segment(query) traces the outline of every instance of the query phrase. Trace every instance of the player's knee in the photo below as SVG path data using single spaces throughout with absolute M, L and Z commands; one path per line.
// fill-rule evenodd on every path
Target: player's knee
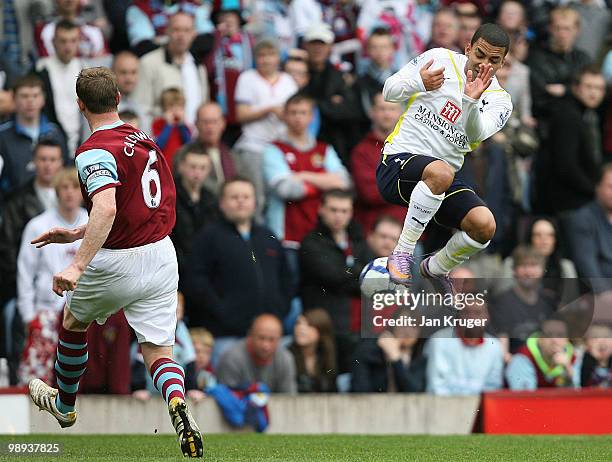
M 425 170 L 423 176 L 423 180 L 434 194 L 441 194 L 448 190 L 454 180 L 455 173 L 449 165 L 442 161 L 435 161 L 428 165 Z
M 64 329 L 71 331 L 86 331 L 88 327 L 88 324 L 82 322 L 75 318 L 73 314 L 67 309 L 65 309 L 64 312 L 63 325 Z
M 496 222 L 494 216 L 488 208 L 484 207 L 478 207 L 471 210 L 468 214 L 466 222 L 465 230 L 470 237 L 478 242 L 483 243 L 483 244 L 489 241 L 494 237 L 496 229 Z
M 496 231 L 496 223 L 495 219 L 492 214 L 491 214 L 482 227 L 482 237 L 483 241 L 481 242 L 486 242 L 491 240 L 494 236 Z

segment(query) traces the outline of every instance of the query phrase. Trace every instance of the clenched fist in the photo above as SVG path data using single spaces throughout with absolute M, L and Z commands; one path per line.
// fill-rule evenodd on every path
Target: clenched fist
M 64 270 L 58 273 L 53 276 L 53 290 L 58 296 L 62 296 L 64 291 L 74 291 L 77 286 L 78 280 L 81 276 L 83 272 L 82 270 L 78 268 L 73 263 Z
M 439 89 L 443 85 L 444 81 L 444 68 L 441 68 L 430 70 L 434 60 L 432 59 L 424 65 L 419 72 L 424 85 L 427 91 L 431 91 Z

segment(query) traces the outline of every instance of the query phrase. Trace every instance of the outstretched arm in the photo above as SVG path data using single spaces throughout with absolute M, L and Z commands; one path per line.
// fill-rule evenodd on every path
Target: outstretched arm
M 30 241 L 30 243 L 36 245 L 36 248 L 40 248 L 53 243 L 63 244 L 70 243 L 83 238 L 87 225 L 85 224 L 73 229 L 61 228 L 53 228 Z

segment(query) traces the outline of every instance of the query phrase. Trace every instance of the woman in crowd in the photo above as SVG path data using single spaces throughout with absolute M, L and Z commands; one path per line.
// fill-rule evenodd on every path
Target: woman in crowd
M 294 339 L 289 348 L 295 358 L 298 387 L 298 392 L 302 393 L 309 392 L 336 392 L 336 355 L 332 323 L 331 319 L 325 310 L 317 308 L 306 312 L 298 318 L 294 328 Z
M 559 241 L 559 229 L 555 220 L 549 217 L 535 217 L 528 228 L 525 240 L 546 258 L 546 263 L 543 286 L 553 296 L 556 301 L 569 300 L 571 296 L 577 295 L 578 285 L 576 269 L 572 261 L 561 257 Z M 508 257 L 504 262 L 502 273 L 503 280 L 501 283 L 506 289 L 512 285 L 513 269 L 512 257 Z

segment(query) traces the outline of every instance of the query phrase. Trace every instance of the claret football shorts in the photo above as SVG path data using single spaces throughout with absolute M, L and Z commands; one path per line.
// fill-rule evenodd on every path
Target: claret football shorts
M 172 242 L 168 236 L 160 241 L 135 248 L 114 250 L 101 248 L 79 280 L 75 291 L 67 293 L 67 304 L 74 317 L 83 323 L 97 322 L 102 325 L 109 316 L 123 308 L 127 321 L 136 333 L 139 343 L 148 342 L 161 346 L 169 346 L 174 344 L 176 321 L 178 278 L 178 268 L 175 250 Z

